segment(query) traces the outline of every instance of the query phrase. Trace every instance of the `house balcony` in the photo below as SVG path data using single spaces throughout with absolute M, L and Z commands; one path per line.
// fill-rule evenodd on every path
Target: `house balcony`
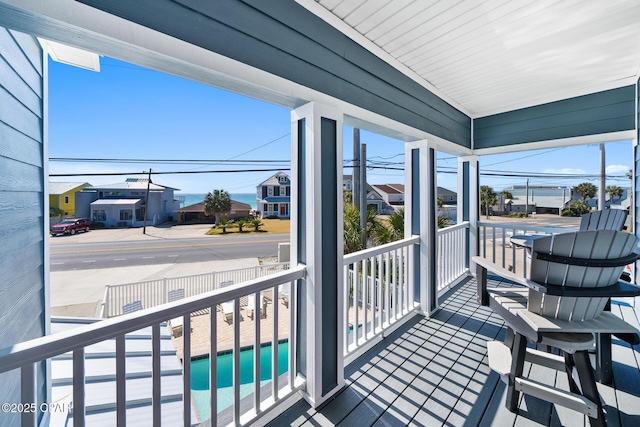
M 587 425 L 584 416 L 529 396 L 522 398 L 517 415 L 504 408 L 505 385 L 488 367 L 486 341 L 502 338 L 506 330 L 502 319 L 477 303 L 475 279 L 469 274 L 465 255 L 470 227 L 468 222 L 437 231 L 437 310 L 427 316 L 421 308 L 417 278 L 413 273 L 420 246 L 418 236 L 344 256 L 341 316 L 337 327 L 345 382 L 330 399 L 316 408 L 301 396 L 310 384 L 301 369 L 310 367 L 303 356 L 305 338 L 301 333 L 304 315 L 301 303 L 308 268 L 301 264 L 286 271 L 66 331 L 0 350 L 0 372 L 20 371 L 23 401 L 36 402 L 35 373 L 42 361 L 51 360 L 54 366 L 65 360 L 71 373 L 65 383 L 65 400 L 73 409 L 57 424 L 51 416 L 51 425 L 129 425 L 146 419 L 149 425 L 166 425 L 168 421 L 189 425 L 267 425 L 506 425 Z M 606 406 L 609 425 L 634 425 L 640 417 L 640 373 L 636 348 L 614 340 L 613 353 L 613 386 L 599 385 Z M 111 404 L 98 402 L 96 384 L 107 380 L 89 373 L 96 346 L 105 343 L 110 344 L 115 367 Z M 496 230 L 541 233 L 549 229 L 479 223 L 479 247 L 496 248 L 484 256 L 500 255 L 501 240 Z M 562 387 L 567 379 L 546 368 L 529 368 L 534 379 Z M 614 302 L 611 310 L 628 321 L 638 325 L 633 303 L 627 301 Z M 169 376 L 163 374 L 169 338 L 164 328 L 170 330 L 181 377 L 173 364 Z M 129 351 L 138 349 L 144 331 L 150 347 L 132 373 Z M 38 425 L 37 413 L 10 414 L 25 427 Z M 176 380 L 182 396 L 164 392 Z M 218 384 L 217 394 L 204 389 L 195 383 Z M 140 398 L 140 387 L 146 390 L 148 398 Z M 215 353 L 218 357 L 201 358 Z M 496 277 L 489 284 L 498 285 Z

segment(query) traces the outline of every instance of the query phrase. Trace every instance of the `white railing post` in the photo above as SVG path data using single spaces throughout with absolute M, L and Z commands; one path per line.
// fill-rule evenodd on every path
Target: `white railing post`
M 469 226 L 467 244 L 467 250 L 465 263 L 475 276 L 475 267 L 472 261 L 472 257 L 477 255 L 478 249 L 478 241 L 479 199 L 479 163 L 478 156 L 465 156 L 458 159 L 458 196 L 457 223 L 469 222 Z

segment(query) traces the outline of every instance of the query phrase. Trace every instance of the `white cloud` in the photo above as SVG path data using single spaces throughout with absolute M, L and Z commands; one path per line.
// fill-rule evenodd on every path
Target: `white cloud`
M 574 174 L 578 175 L 585 174 L 585 172 L 583 169 L 575 168 L 563 168 L 561 169 L 547 169 L 543 170 L 543 173 L 556 174 Z
M 608 165 L 605 170 L 606 174 L 623 174 L 627 172 L 631 169 L 629 166 L 623 165 Z

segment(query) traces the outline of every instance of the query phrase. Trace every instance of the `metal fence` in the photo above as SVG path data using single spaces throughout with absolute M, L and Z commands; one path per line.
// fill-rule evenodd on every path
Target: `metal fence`
M 181 297 L 189 297 L 218 289 L 231 284 L 244 282 L 276 273 L 289 269 L 289 263 L 281 263 L 262 265 L 247 268 L 176 277 L 164 277 L 159 279 L 123 284 L 105 284 L 105 293 L 102 303 L 100 317 L 106 318 L 123 315 L 123 306 L 139 302 L 144 309 L 160 305 L 171 301 L 170 295 L 180 293 Z

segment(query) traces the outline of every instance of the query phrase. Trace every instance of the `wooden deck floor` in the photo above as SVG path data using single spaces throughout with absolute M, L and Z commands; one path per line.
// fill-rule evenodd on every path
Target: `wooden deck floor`
M 475 280 L 470 280 L 449 294 L 438 313 L 429 320 L 417 315 L 382 342 L 346 368 L 346 387 L 320 409 L 315 410 L 297 396 L 290 399 L 284 412 L 262 420 L 258 424 L 306 426 L 392 426 L 407 425 L 430 426 L 589 426 L 586 418 L 578 413 L 529 396 L 522 398 L 517 416 L 504 408 L 505 387 L 497 375 L 488 368 L 486 353 L 487 340 L 502 339 L 505 332 L 502 320 L 488 308 L 479 306 L 475 299 Z M 613 364 L 615 387 L 598 386 L 606 406 L 608 426 L 640 426 L 640 373 L 638 363 L 640 347 L 633 348 L 614 339 Z M 566 376 L 550 369 L 536 366 L 531 373 L 532 378 L 562 387 L 566 386 Z M 613 304 L 613 310 L 630 322 L 638 324 L 633 308 L 624 304 Z M 532 371 L 531 365 L 527 364 L 524 372 Z

